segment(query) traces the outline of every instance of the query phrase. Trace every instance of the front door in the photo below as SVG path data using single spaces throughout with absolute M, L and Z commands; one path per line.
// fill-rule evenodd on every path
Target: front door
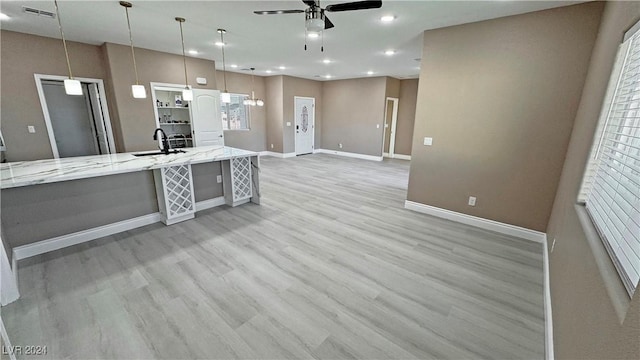
M 295 147 L 296 155 L 308 154 L 313 153 L 314 141 L 315 105 L 315 98 L 299 97 L 294 97 L 295 109 Z

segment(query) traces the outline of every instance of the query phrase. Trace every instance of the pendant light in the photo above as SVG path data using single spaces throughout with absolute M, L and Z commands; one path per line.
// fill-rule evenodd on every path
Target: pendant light
M 230 103 L 231 101 L 231 95 L 228 91 L 227 89 L 226 76 L 225 53 L 224 33 L 226 33 L 226 30 L 220 28 L 216 30 L 220 34 L 222 54 L 223 76 L 224 90 L 221 94 L 221 102 L 224 103 Z
M 183 59 L 185 78 L 185 88 L 182 92 L 182 97 L 184 101 L 193 101 L 193 93 L 188 83 L 188 77 L 187 72 L 186 59 L 184 43 L 183 28 L 182 23 L 186 21 L 185 19 L 180 17 L 176 17 L 175 20 L 179 23 L 181 36 L 182 48 Z
M 255 98 L 254 85 L 254 72 L 255 68 L 251 67 L 253 68 L 250 68 L 251 72 L 252 89 L 251 94 L 251 98 L 249 99 L 245 99 L 243 102 L 244 105 L 255 106 L 263 106 L 265 102 L 261 99 L 257 99 Z
M 132 96 L 135 98 L 147 98 L 145 86 L 139 84 L 139 80 L 135 55 L 133 43 L 130 23 L 128 11 L 132 6 L 131 2 L 121 1 L 118 3 L 125 8 L 127 22 L 129 34 L 131 50 L 133 62 L 135 76 L 136 80 L 136 84 L 131 86 L 132 92 Z
M 73 78 L 69 58 L 67 46 L 62 27 L 59 11 L 58 7 L 57 0 L 54 0 L 55 9 L 58 20 L 59 30 L 61 35 L 69 73 L 69 78 L 64 80 L 64 85 L 65 91 L 67 95 L 83 95 L 82 87 L 80 81 Z

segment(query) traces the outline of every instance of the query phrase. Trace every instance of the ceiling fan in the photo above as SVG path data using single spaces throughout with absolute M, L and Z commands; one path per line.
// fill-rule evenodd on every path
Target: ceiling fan
M 308 32 L 320 33 L 321 31 L 333 28 L 334 24 L 325 15 L 325 11 L 330 12 L 336 12 L 371 9 L 379 8 L 383 5 L 381 0 L 368 1 L 359 1 L 337 4 L 328 5 L 326 8 L 321 8 L 318 0 L 301 0 L 309 7 L 304 10 L 297 9 L 283 10 L 254 11 L 255 14 L 262 15 L 269 15 L 301 13 L 305 13 L 305 27 Z

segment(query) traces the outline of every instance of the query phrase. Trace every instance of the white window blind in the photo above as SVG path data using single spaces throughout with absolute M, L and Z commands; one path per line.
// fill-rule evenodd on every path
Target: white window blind
M 635 30 L 621 46 L 611 78 L 594 140 L 589 163 L 585 172 L 582 188 L 578 200 L 585 203 L 586 208 L 630 295 L 633 294 L 640 278 L 640 33 Z

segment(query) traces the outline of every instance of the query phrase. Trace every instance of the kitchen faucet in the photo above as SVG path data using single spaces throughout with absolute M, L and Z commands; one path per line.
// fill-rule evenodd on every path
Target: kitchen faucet
M 161 131 L 162 137 L 162 148 L 160 148 L 165 154 L 169 154 L 169 150 L 170 148 L 168 139 L 166 133 L 161 128 L 157 128 L 154 132 L 153 138 L 154 140 L 158 140 L 157 135 L 159 130 L 160 133 Z

